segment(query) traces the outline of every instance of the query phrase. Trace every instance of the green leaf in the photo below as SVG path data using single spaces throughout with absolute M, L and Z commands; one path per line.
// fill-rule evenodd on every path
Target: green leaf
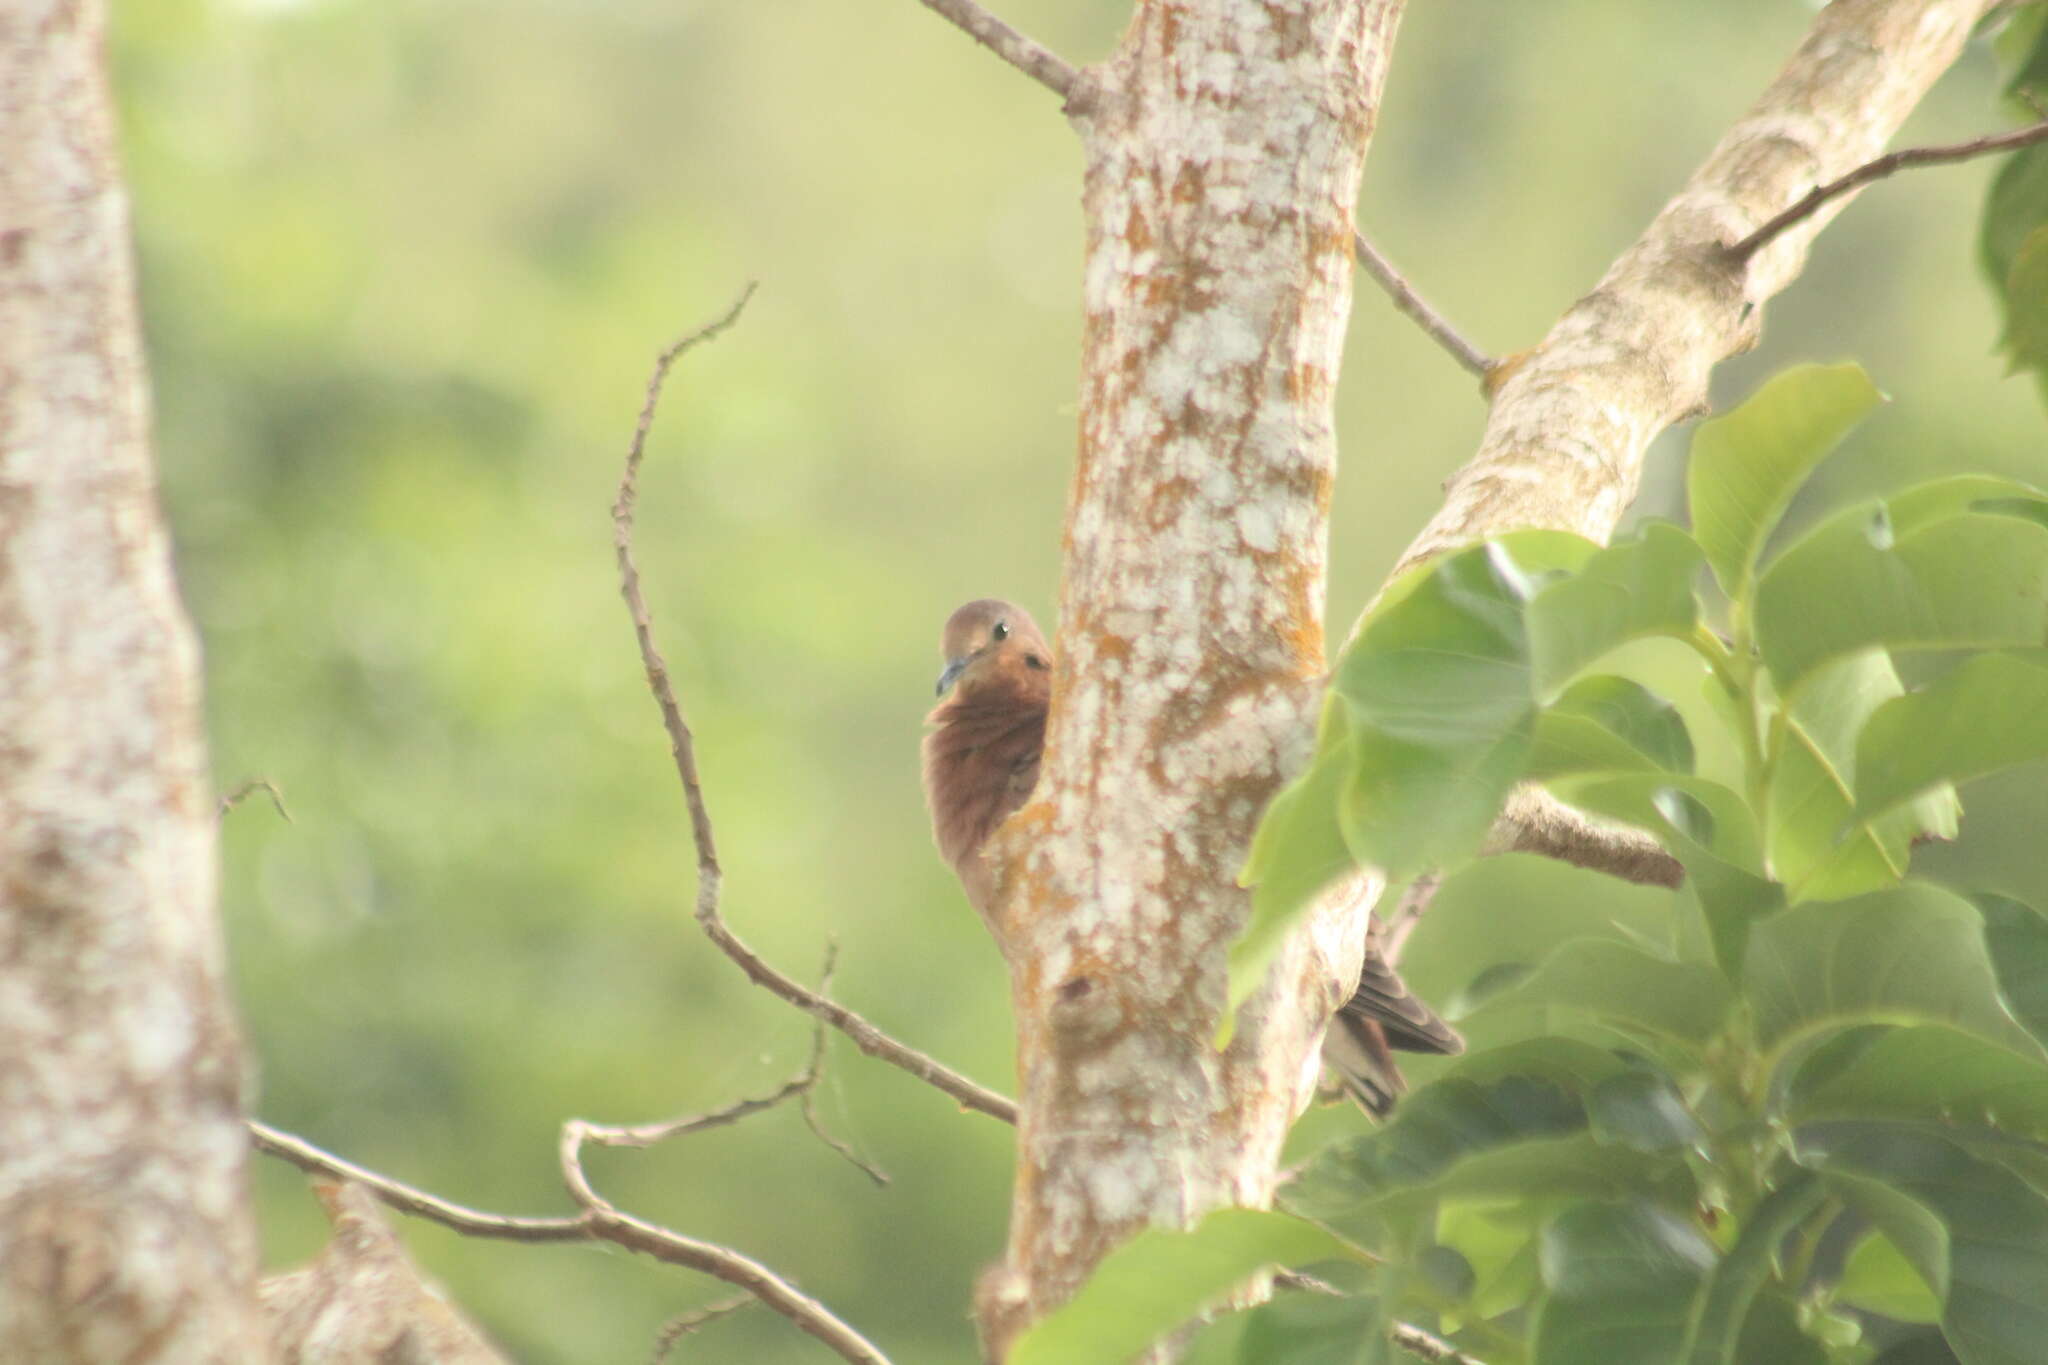
M 1800 1161 L 1826 1173 L 1852 1173 L 1890 1186 L 1938 1215 L 1948 1234 L 1947 1287 L 1941 1322 L 1945 1337 L 1963 1365 L 2038 1365 L 2048 1333 L 2048 1226 L 2048 1198 L 2001 1165 L 1980 1158 L 1965 1143 L 1933 1126 L 1878 1123 L 1844 1123 L 1811 1126 L 1798 1133 Z
M 2000 1002 L 1978 911 L 1959 897 L 1928 884 L 1912 883 L 1843 903 L 1798 905 L 1756 925 L 1750 935 L 1743 980 L 1753 1008 L 1759 1042 L 1767 1052 L 1781 1052 L 1790 1042 L 1822 1031 L 1870 1023 L 1945 1024 L 2009 1048 L 2032 1054 L 2038 1047 Z
M 1667 842 L 1686 870 L 1687 882 L 1681 893 L 1696 899 L 1712 946 L 1715 965 L 1729 980 L 1739 979 L 1752 926 L 1784 907 L 1784 890 L 1780 884 L 1718 858 L 1691 842 L 1671 839 Z
M 1912 841 L 1924 834 L 1951 838 L 1956 832 L 1957 806 L 1952 789 L 1933 790 L 1909 808 L 1868 819 L 1857 819 L 1853 798 L 1859 735 L 1872 713 L 1904 691 L 1889 657 L 1879 649 L 1835 660 L 1813 672 L 1784 719 L 1782 745 L 1769 780 L 1768 833 L 1772 873 L 1789 886 L 1794 900 L 1843 898 L 1897 884 L 1908 866 Z
M 1683 717 L 1669 701 L 1630 679 L 1606 674 L 1580 678 L 1539 714 L 1526 776 L 1534 780 L 1598 771 L 1635 769 L 1691 773 L 1695 755 Z
M 1718 1030 L 1732 999 L 1721 974 L 1709 968 L 1659 959 L 1636 947 L 1611 939 L 1586 938 L 1565 942 L 1518 984 L 1484 1000 L 1473 1016 L 1538 1006 L 1576 1010 L 1633 1033 L 1661 1036 L 1699 1047 Z
M 1858 1308 L 1902 1321 L 1922 1323 L 1938 1322 L 1941 1312 L 1941 1301 L 1888 1236 L 1875 1230 L 1856 1244 L 1846 1261 L 1835 1291 L 1836 1298 Z
M 1810 1086 L 1796 1076 L 1785 1101 L 1794 1122 L 1833 1118 L 1891 1117 L 1976 1123 L 2028 1138 L 2048 1138 L 2048 1059 L 2038 1052 L 2022 1053 L 1940 1024 L 1895 1028 L 1862 1049 L 1851 1062 Z
M 1399 877 L 1464 858 L 1476 850 L 1524 766 L 1533 734 L 1534 716 L 1524 612 L 1528 599 L 1556 572 L 1559 559 L 1583 559 L 1594 547 L 1573 538 L 1522 533 L 1448 555 L 1401 601 L 1374 618 L 1337 668 L 1332 688 L 1351 708 L 1357 759 L 1352 780 L 1339 794 L 1339 821 L 1354 859 Z
M 1802 365 L 1780 372 L 1737 409 L 1700 427 L 1693 440 L 1688 468 L 1688 495 L 1694 534 L 1725 593 L 1735 602 L 1743 599 L 1764 546 L 1805 477 L 1884 398 L 1866 373 L 1856 365 Z
M 1632 1069 L 1610 1051 L 1567 1038 L 1545 1037 L 1487 1050 L 1459 1060 L 1444 1074 L 1405 1097 L 1389 1122 L 1369 1133 L 1327 1148 L 1310 1162 L 1283 1193 L 1288 1208 L 1345 1228 L 1386 1213 L 1412 1210 L 1440 1197 L 1526 1197 L 1529 1191 L 1602 1195 L 1642 1192 L 1684 1177 L 1678 1158 L 1606 1145 L 1587 1134 L 1586 1096 L 1606 1079 Z
M 1620 1073 L 1597 1084 L 1588 1097 L 1588 1113 L 1593 1134 L 1602 1141 L 1615 1142 L 1649 1153 L 1684 1149 L 1704 1140 L 1706 1133 L 1669 1076 L 1662 1071 L 1643 1068 Z
M 2022 517 L 1980 513 L 1949 516 L 1900 536 L 1894 529 L 1890 508 L 1882 501 L 1858 506 L 1827 521 L 1780 556 L 1763 575 L 1756 590 L 1755 628 L 1762 655 L 1783 696 L 1792 697 L 1806 675 L 1829 660 L 1875 647 L 1910 649 L 2033 646 L 2041 645 L 2048 602 L 2048 528 Z
M 1374 1299 L 1287 1293 L 1247 1314 L 1237 1358 L 1245 1365 L 1356 1365 L 1365 1360 L 1380 1319 Z
M 1938 1312 L 1948 1293 L 1951 1244 L 1948 1227 L 1939 1214 L 1920 1199 L 1884 1179 L 1849 1168 L 1823 1166 L 1823 1176 L 1830 1191 L 1877 1228 L 1898 1251 L 1932 1297 Z
M 1652 521 L 1637 536 L 1594 553 L 1577 572 L 1542 589 L 1528 605 L 1528 630 L 1538 696 L 1551 697 L 1581 670 L 1625 642 L 1653 635 L 1689 636 L 1699 623 L 1694 586 L 1702 560 L 1701 549 L 1683 530 L 1669 523 Z
M 1881 812 L 1939 784 L 1971 780 L 2025 762 L 2048 757 L 2048 650 L 1985 653 L 1966 660 L 1924 689 L 1888 701 L 1872 714 L 1858 737 L 1854 780 L 1858 808 L 1867 814 Z
M 1742 1227 L 1734 1246 L 1712 1268 L 1689 1322 L 1685 1349 L 1677 1356 L 1691 1365 L 1739 1365 L 1743 1358 L 1737 1354 L 1752 1305 L 1776 1271 L 1778 1254 L 1788 1235 L 1808 1219 L 1823 1202 L 1827 1191 L 1820 1180 L 1802 1171 L 1777 1188 L 1755 1207 Z
M 1211 1212 L 1189 1232 L 1145 1229 L 1105 1257 L 1080 1293 L 1019 1337 L 1007 1359 L 1014 1365 L 1120 1365 L 1161 1337 L 1190 1321 L 1205 1307 L 1264 1267 L 1340 1259 L 1362 1259 L 1362 1253 L 1326 1230 L 1284 1213 L 1245 1209 L 1224 1209 Z
M 1228 1002 L 1223 1018 L 1223 1041 L 1227 1041 L 1237 1007 L 1257 988 L 1290 927 L 1328 885 L 1356 868 L 1337 818 L 1338 794 L 1351 779 L 1357 760 L 1347 709 L 1332 697 L 1325 702 L 1315 758 L 1309 770 L 1273 798 L 1256 831 L 1240 883 L 1252 886 L 1251 911 L 1244 934 L 1230 952 Z
M 1986 940 L 2002 994 L 2018 1020 L 2038 1040 L 2048 1045 L 2048 921 L 2030 906 L 2005 896 L 1981 893 L 1972 898 L 1984 915 Z
M 1544 1230 L 1540 1254 L 1546 1293 L 1534 1322 L 1532 1361 L 1537 1365 L 1658 1365 L 1675 1360 L 1684 1340 L 1695 1295 L 1719 1256 L 1714 1244 L 1689 1223 L 1650 1203 L 1634 1201 L 1622 1204 L 1581 1204 L 1565 1211 Z
M 2023 241 L 2013 261 L 2002 293 L 2007 324 L 2000 345 L 2009 354 L 2012 371 L 2048 371 L 2048 225 L 2035 228 Z

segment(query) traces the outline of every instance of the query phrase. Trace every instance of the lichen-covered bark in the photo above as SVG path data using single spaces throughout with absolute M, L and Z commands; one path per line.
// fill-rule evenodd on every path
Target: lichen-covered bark
M 1765 303 L 1799 276 L 1813 238 L 1854 196 L 1835 201 L 1764 248 L 1744 267 L 1731 265 L 1719 249 L 1740 239 L 1808 192 L 1879 155 L 1935 80 L 1952 64 L 1973 28 L 1998 0 L 1833 0 L 1783 70 L 1636 242 L 1500 384 L 1479 450 L 1448 486 L 1445 504 L 1403 556 L 1401 568 L 1455 545 L 1518 526 L 1565 529 L 1605 542 L 1636 493 L 1647 447 L 1666 426 L 1706 410 L 1710 373 L 1718 362 L 1755 344 Z
M 1313 1083 L 1313 1044 L 1359 962 L 1366 916 L 1358 903 L 1317 918 L 1289 947 L 1226 1052 L 1210 1046 L 1224 998 L 1225 955 L 1247 909 L 1233 879 L 1262 805 L 1309 749 L 1298 720 L 1322 670 L 1326 519 L 1335 461 L 1331 401 L 1351 298 L 1352 208 L 1402 0 L 1143 0 L 1114 59 L 1083 76 L 1068 104 L 1087 153 L 1084 369 L 1080 453 L 1068 514 L 1060 657 L 1043 775 L 1033 800 L 998 836 L 997 850 L 1022 851 L 1005 925 L 1020 1038 L 1021 1142 L 1007 1263 L 983 1282 L 983 1330 L 998 1353 L 1016 1327 L 1065 1298 L 1106 1250 L 1141 1225 L 1183 1226 L 1217 1205 L 1268 1203 L 1281 1139 Z
M 244 1192 L 239 1047 L 223 989 L 223 956 L 215 920 L 214 809 L 201 738 L 196 640 L 174 588 L 150 459 L 127 225 L 102 66 L 103 7 L 94 0 L 16 0 L 0 8 L 0 498 L 0 1359 L 43 1363 L 254 1362 L 267 1357 L 254 1299 L 255 1243 Z

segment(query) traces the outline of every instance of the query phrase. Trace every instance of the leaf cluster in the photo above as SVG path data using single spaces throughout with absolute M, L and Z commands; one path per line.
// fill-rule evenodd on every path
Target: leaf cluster
M 2000 477 L 1956 475 L 1841 508 L 1780 547 L 1779 522 L 1810 473 L 1883 398 L 1858 367 L 1797 367 L 1697 434 L 1688 471 L 1692 530 L 1659 522 L 1608 548 L 1547 531 L 1509 534 L 1437 560 L 1395 585 L 1335 670 L 1313 765 L 1269 807 L 1246 868 L 1255 919 L 1234 960 L 1234 991 L 1254 985 L 1267 951 L 1336 875 L 1362 865 L 1399 880 L 1472 859 L 1513 786 L 1533 782 L 1582 814 L 1650 833 L 1685 867 L 1687 880 L 1646 928 L 1572 916 L 1468 954 L 1472 976 L 1448 1007 L 1481 1045 L 1419 1086 L 1386 1125 L 1320 1152 L 1282 1193 L 1286 1207 L 1378 1257 L 1342 1299 L 1264 1306 L 1236 1330 L 1247 1362 L 1389 1359 L 1393 1322 L 1424 1323 L 1493 1365 L 1924 1361 L 2011 1365 L 2040 1360 L 2048 1332 L 2048 1110 L 2048 919 L 2030 905 L 1912 876 L 1914 845 L 1956 835 L 1959 782 L 2048 755 L 2048 494 Z M 1115 1274 L 1145 1284 L 1152 1261 L 1205 1247 L 1208 1295 L 1268 1262 L 1288 1234 L 1264 1214 L 1256 1227 L 1214 1223 L 1125 1249 Z M 1133 1296 L 1096 1294 L 1069 1313 L 1130 1320 Z M 1200 1294 L 1127 1329 L 1156 1335 L 1192 1313 Z M 1641 666 L 1647 640 L 1667 641 L 1661 669 Z

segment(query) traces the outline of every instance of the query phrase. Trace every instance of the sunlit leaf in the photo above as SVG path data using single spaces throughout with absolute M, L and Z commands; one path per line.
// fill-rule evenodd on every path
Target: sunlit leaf
M 1196 1313 L 1264 1267 L 1358 1258 L 1363 1254 L 1328 1231 L 1284 1213 L 1225 1208 L 1211 1213 L 1189 1232 L 1145 1229 L 1105 1257 L 1079 1294 L 1020 1336 L 1007 1358 L 1013 1365 L 1121 1365 L 1154 1341 L 1193 1319 Z
M 1607 675 L 1580 678 L 1539 714 L 1527 769 L 1528 778 L 1538 780 L 1575 773 L 1636 769 L 1691 772 L 1694 752 L 1683 717 L 1670 702 L 1630 679 Z
M 1945 517 L 1902 536 L 1895 533 L 1887 504 L 1874 501 L 1835 516 L 1784 552 L 1764 573 L 1757 586 L 1755 625 L 1763 656 L 1782 694 L 1790 696 L 1812 670 L 1832 659 L 1874 647 L 1901 649 L 2029 647 L 2041 644 L 2048 605 L 2048 528 L 2023 517 L 1978 513 Z
M 1871 714 L 1904 690 L 1888 656 L 1879 649 L 1839 658 L 1812 672 L 1781 725 L 1783 740 L 1770 778 L 1767 833 L 1772 873 L 1791 888 L 1793 900 L 1842 898 L 1895 885 L 1908 866 L 1912 841 L 1919 836 L 1952 837 L 1956 831 L 1957 807 L 1952 789 L 1931 790 L 1908 808 L 1859 820 L 1852 797 L 1857 773 L 1857 738 Z
M 1274 797 L 1259 825 L 1240 880 L 1252 888 L 1252 910 L 1244 935 L 1231 949 L 1228 1004 L 1223 1023 L 1226 1038 L 1237 1007 L 1258 986 L 1291 925 L 1325 887 L 1355 869 L 1337 817 L 1338 794 L 1351 779 L 1357 761 L 1346 708 L 1335 697 L 1326 701 L 1319 731 L 1318 754 L 1309 771 Z
M 1867 1023 L 1946 1024 L 1998 1044 L 2030 1054 L 2038 1048 L 2000 1001 L 1977 909 L 1957 896 L 1927 884 L 1912 883 L 1847 902 L 1793 907 L 1756 925 L 1750 934 L 1743 981 L 1753 1008 L 1759 1043 L 1773 1052 L 1799 1036 Z
M 1595 553 L 1575 573 L 1542 589 L 1528 607 L 1528 633 L 1538 696 L 1547 698 L 1570 681 L 1579 671 L 1622 644 L 1648 635 L 1688 636 L 1698 623 L 1694 588 L 1702 558 L 1699 546 L 1681 529 L 1666 522 L 1650 522 L 1636 536 Z
M 1886 702 L 1871 715 L 1858 738 L 1855 788 L 1858 806 L 1866 813 L 1880 812 L 1941 783 L 1968 781 L 2021 763 L 2048 757 L 2048 650 L 1986 653 L 1966 660 L 1924 689 Z
M 1928 1323 L 1939 1321 L 1942 1302 L 1885 1233 L 1874 1231 L 1859 1242 L 1848 1257 L 1835 1290 L 1836 1298 L 1858 1308 L 1902 1321 Z
M 1780 372 L 1733 412 L 1702 425 L 1694 436 L 1688 471 L 1688 495 L 1694 534 L 1726 595 L 1742 600 L 1765 544 L 1804 478 L 1883 397 L 1867 374 L 1856 365 L 1804 365 Z

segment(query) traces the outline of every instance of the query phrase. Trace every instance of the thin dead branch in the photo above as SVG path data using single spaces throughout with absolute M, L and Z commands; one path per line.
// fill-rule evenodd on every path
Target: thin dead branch
M 733 1124 L 792 1099 L 804 1102 L 823 1075 L 825 1021 L 815 1024 L 805 1069 L 767 1095 L 745 1099 L 707 1113 L 640 1125 L 607 1125 L 569 1118 L 561 1129 L 557 1152 L 565 1185 L 583 1211 L 573 1217 L 525 1218 L 488 1213 L 457 1204 L 352 1163 L 253 1119 L 247 1124 L 257 1148 L 315 1175 L 354 1183 L 389 1206 L 467 1235 L 530 1242 L 608 1241 L 662 1261 L 702 1272 L 737 1286 L 853 1362 L 887 1365 L 886 1359 L 854 1329 L 764 1265 L 732 1249 L 695 1239 L 624 1213 L 596 1193 L 581 1162 L 581 1150 L 586 1141 L 608 1146 L 643 1148 L 674 1138 Z M 807 1109 L 805 1119 L 819 1139 L 880 1184 L 887 1178 L 822 1129 Z M 828 948 L 820 989 L 829 984 L 835 953 Z M 657 1359 L 674 1344 L 661 1346 Z
M 739 1295 L 679 1314 L 665 1323 L 656 1338 L 649 1365 L 664 1365 L 679 1342 L 686 1336 L 706 1325 L 757 1302 L 751 1295 Z
M 1743 265 L 1779 235 L 1817 211 L 1822 206 L 1865 185 L 1905 169 L 1955 163 L 2048 141 L 2048 116 L 2040 122 L 2020 129 L 1977 137 L 1960 143 L 1904 149 L 1873 159 L 1838 178 L 1818 186 L 1725 251 L 1728 259 L 1737 266 Z
M 692 736 L 676 698 L 665 661 L 656 644 L 633 553 L 634 520 L 638 479 L 646 440 L 668 372 L 677 358 L 694 346 L 713 337 L 734 323 L 756 287 L 751 283 L 723 317 L 677 340 L 660 353 L 649 379 L 612 512 L 621 591 L 630 612 L 648 683 L 661 713 L 688 809 L 699 874 L 695 913 L 703 932 L 757 985 L 837 1029 L 864 1053 L 894 1065 L 954 1098 L 963 1107 L 1014 1124 L 1017 1112 L 1013 1101 L 983 1087 L 919 1051 L 890 1037 L 857 1013 L 805 987 L 770 965 L 727 926 L 718 909 L 722 877 L 712 824 L 702 792 Z
M 1071 96 L 1078 77 L 1076 69 L 1044 46 L 1029 38 L 971 0 L 921 0 L 927 7 L 942 16 L 1015 68 L 1065 100 Z
M 1487 379 L 1499 362 L 1473 345 L 1419 295 L 1392 263 L 1361 234 L 1355 232 L 1353 238 L 1354 255 L 1358 264 L 1386 293 L 1397 310 L 1412 320 L 1462 367 L 1482 380 Z
M 280 789 L 268 778 L 253 778 L 244 781 L 220 798 L 217 815 L 223 817 L 259 790 L 266 793 L 280 817 L 288 823 L 295 823 L 286 805 Z
M 818 1025 L 806 1070 L 766 1096 L 744 1100 L 708 1113 L 649 1125 L 615 1126 L 570 1119 L 564 1123 L 557 1148 L 565 1184 L 583 1211 L 574 1216 L 533 1218 L 495 1214 L 460 1205 L 363 1167 L 253 1119 L 247 1125 L 257 1148 L 312 1174 L 355 1183 L 392 1208 L 432 1221 L 465 1235 L 526 1242 L 610 1242 L 661 1261 L 705 1273 L 739 1287 L 851 1361 L 867 1365 L 887 1365 L 886 1358 L 858 1332 L 765 1265 L 727 1247 L 694 1239 L 626 1213 L 596 1194 L 581 1163 L 581 1149 L 586 1140 L 614 1146 L 646 1147 L 663 1140 L 733 1123 L 807 1092 L 821 1073 L 823 1023 Z M 828 1143 L 870 1174 L 876 1174 L 828 1138 Z

